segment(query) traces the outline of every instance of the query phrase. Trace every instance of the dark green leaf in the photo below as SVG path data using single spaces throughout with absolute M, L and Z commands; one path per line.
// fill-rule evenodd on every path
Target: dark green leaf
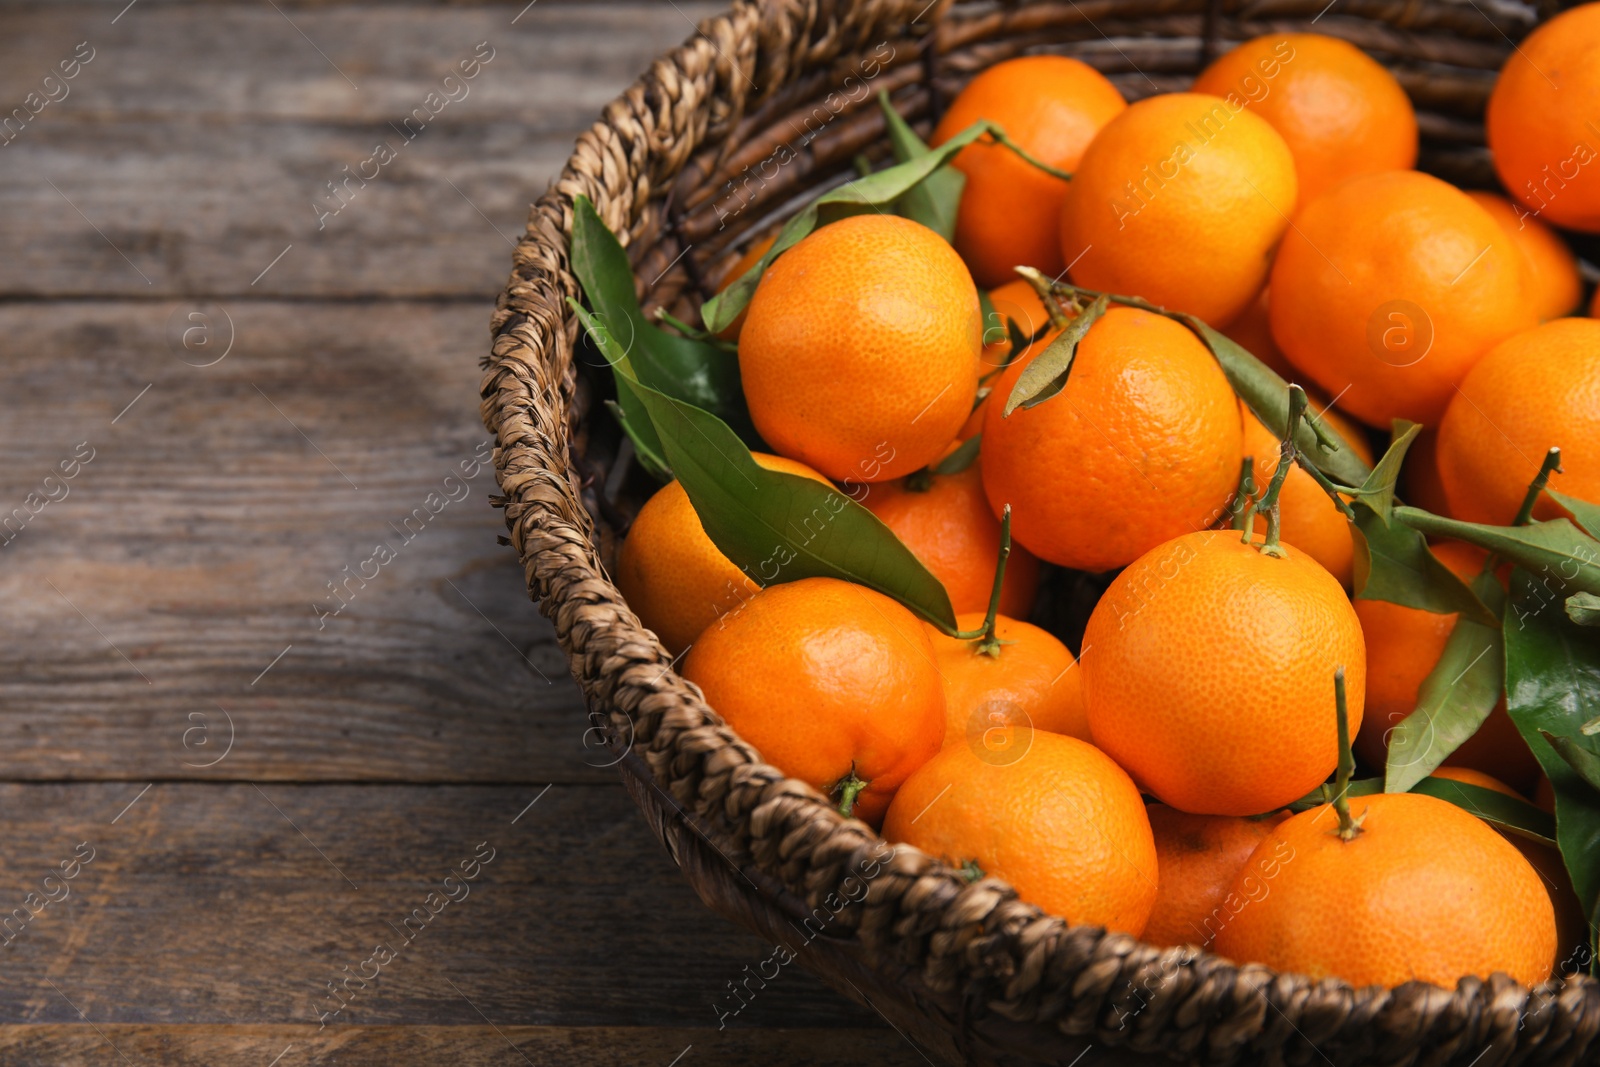
M 664 331 L 646 319 L 638 303 L 632 271 L 626 253 L 585 196 L 575 200 L 571 262 L 594 316 L 629 355 L 635 375 L 648 386 L 714 413 L 734 428 L 747 443 L 760 444 L 743 399 L 737 357 L 717 346 Z M 626 413 L 629 406 L 625 401 L 620 404 Z
M 1555 845 L 1555 824 L 1550 815 L 1524 799 L 1480 786 L 1441 777 L 1428 777 L 1415 784 L 1410 792 L 1428 795 L 1453 803 L 1499 828 L 1544 845 Z
M 862 210 L 884 210 L 940 169 L 962 148 L 991 131 L 991 124 L 979 122 L 963 130 L 937 149 L 931 149 L 925 154 L 830 190 L 811 202 L 786 223 L 772 246 L 753 267 L 702 306 L 701 314 L 708 330 L 718 334 L 732 323 L 748 304 L 763 272 L 777 257 L 822 225 Z
M 1002 416 L 1009 416 L 1017 407 L 1030 408 L 1058 394 L 1066 384 L 1078 346 L 1093 325 L 1108 310 L 1109 300 L 1102 294 L 1064 328 L 1059 336 L 1023 369 L 1004 405 Z
M 1546 493 L 1573 515 L 1577 525 L 1593 537 L 1600 537 L 1600 505 L 1547 488 Z
M 1579 593 L 1568 597 L 1565 603 L 1565 609 L 1569 618 L 1580 626 L 1593 627 L 1600 626 L 1600 596 L 1590 593 Z
M 1387 525 L 1390 520 L 1394 502 L 1394 492 L 1406 452 L 1422 429 L 1421 425 L 1396 418 L 1393 428 L 1394 432 L 1391 444 L 1367 478 L 1352 495 L 1368 504 Z
M 1430 551 L 1424 537 L 1411 527 L 1399 524 L 1387 525 L 1372 508 L 1359 501 L 1354 504 L 1354 587 L 1357 598 L 1386 601 L 1440 614 L 1458 613 L 1483 625 L 1498 625 L 1498 616 L 1487 608 L 1471 589 Z
M 875 515 L 830 484 L 761 467 L 731 429 L 712 414 L 637 382 L 625 355 L 612 364 L 619 380 L 632 389 L 649 417 L 668 463 L 689 497 L 708 536 L 727 557 L 762 586 L 810 577 L 831 577 L 860 584 L 890 596 L 934 624 L 955 632 L 955 616 L 943 585 Z M 574 301 L 570 301 L 586 329 L 599 324 Z
M 1462 618 L 1457 621 L 1434 668 L 1419 686 L 1417 707 L 1390 734 L 1386 769 L 1385 792 L 1404 792 L 1438 768 L 1461 744 L 1474 735 L 1499 701 L 1504 686 L 1504 639 L 1501 629 Z M 1492 568 L 1472 582 L 1472 591 L 1496 615 L 1504 609 L 1505 594 Z
M 1281 440 L 1286 428 L 1288 416 L 1288 382 L 1237 343 L 1194 316 L 1182 315 L 1177 317 L 1193 330 L 1214 354 L 1234 389 L 1266 427 Z M 1321 471 L 1343 486 L 1361 486 L 1371 472 L 1362 459 L 1330 424 L 1308 417 L 1297 430 L 1296 443 L 1301 454 Z
M 1541 735 L 1569 765 L 1579 777 L 1597 790 L 1600 790 L 1600 753 L 1596 753 L 1593 749 L 1584 745 L 1577 738 L 1560 736 L 1541 730 Z
M 989 291 L 979 288 L 978 296 L 983 326 L 981 342 L 985 347 L 1003 340 L 1008 334 L 1007 324 L 1009 320 L 996 309 Z
M 607 400 L 606 405 L 633 443 L 635 454 L 640 464 L 651 476 L 664 483 L 672 480 L 672 473 L 665 460 L 656 450 L 659 446 L 654 429 L 647 417 L 630 416 L 622 402 Z M 625 397 L 631 402 L 636 403 L 637 399 L 631 391 L 623 392 L 626 387 L 619 384 L 618 389 L 619 398 Z
M 953 167 L 944 167 L 931 174 L 896 200 L 895 205 L 898 214 L 927 226 L 949 241 L 953 240 L 958 207 L 965 184 L 965 175 Z M 893 107 L 886 91 L 879 91 L 878 100 L 885 118 L 892 149 L 897 162 L 904 163 L 927 154 L 930 150 Z
M 1541 576 L 1550 588 L 1565 588 L 1567 593 L 1580 592 L 1600 593 L 1600 543 L 1585 534 L 1565 518 L 1514 527 L 1490 526 L 1444 518 L 1416 508 L 1402 506 L 1395 509 L 1394 516 L 1407 525 L 1426 535 L 1454 538 L 1485 548 Z
M 1573 625 L 1543 582 L 1519 566 L 1512 573 L 1510 598 L 1504 624 L 1507 655 L 1507 711 L 1553 785 L 1557 842 L 1586 916 L 1600 909 L 1600 796 L 1546 740 L 1545 733 L 1565 738 L 1579 738 L 1584 724 L 1600 713 L 1600 641 L 1594 633 Z
M 947 476 L 961 473 L 968 469 L 976 459 L 979 453 L 981 442 L 981 434 L 975 434 L 947 456 L 932 467 L 933 473 Z
M 1415 783 L 1409 792 L 1427 795 L 1455 804 L 1499 828 L 1546 845 L 1555 845 L 1555 825 L 1549 814 L 1520 798 L 1450 779 L 1429 776 Z M 1299 813 L 1331 803 L 1335 795 L 1333 783 L 1326 783 L 1288 806 L 1291 811 Z M 1374 795 L 1385 792 L 1382 778 L 1351 780 L 1345 796 L 1352 798 Z

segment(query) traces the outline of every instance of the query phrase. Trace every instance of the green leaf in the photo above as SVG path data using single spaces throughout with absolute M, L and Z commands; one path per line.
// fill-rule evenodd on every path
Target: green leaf
M 1475 734 L 1501 698 L 1504 682 L 1504 638 L 1500 628 L 1458 618 L 1436 665 L 1419 687 L 1417 707 L 1390 733 L 1385 782 L 1385 792 L 1405 792 L 1440 766 L 1459 746 Z M 1492 568 L 1473 581 L 1472 592 L 1497 615 L 1504 607 L 1505 595 Z
M 1008 416 L 1019 407 L 1030 408 L 1058 394 L 1066 384 L 1079 343 L 1109 307 L 1109 299 L 1101 294 L 1063 330 L 1060 335 L 1023 369 L 1005 403 L 1001 416 Z
M 936 625 L 955 633 L 955 616 L 943 585 L 875 515 L 830 484 L 761 467 L 731 429 L 714 415 L 638 382 L 626 355 L 612 364 L 619 381 L 631 387 L 649 418 L 672 470 L 689 497 L 708 536 L 729 559 L 762 586 L 811 577 L 831 577 L 859 584 L 888 595 Z M 592 315 L 568 299 L 586 329 L 599 326 Z
M 1354 512 L 1354 586 L 1356 598 L 1381 600 L 1440 614 L 1455 613 L 1486 626 L 1498 625 L 1498 618 L 1463 581 L 1433 555 L 1424 537 L 1409 526 L 1387 523 L 1365 502 L 1357 501 L 1352 505 Z
M 1576 738 L 1559 736 L 1541 730 L 1541 735 L 1583 780 L 1596 789 L 1600 791 L 1600 754 L 1579 742 Z
M 710 411 L 732 426 L 747 443 L 759 445 L 760 440 L 749 417 L 741 387 L 737 357 L 712 344 L 667 332 L 645 319 L 636 295 L 631 266 L 620 243 L 599 217 L 587 196 L 575 199 L 571 256 L 572 266 L 595 317 L 628 355 L 636 377 L 653 388 Z M 619 400 L 625 413 L 630 404 Z
M 1514 527 L 1497 527 L 1444 518 L 1413 507 L 1399 506 L 1394 511 L 1394 516 L 1407 525 L 1426 535 L 1455 538 L 1487 549 L 1541 576 L 1551 588 L 1565 588 L 1567 592 L 1586 592 L 1600 594 L 1600 543 L 1585 534 L 1565 518 Z
M 897 213 L 922 224 L 938 233 L 948 241 L 953 241 L 957 213 L 966 178 L 962 172 L 952 167 L 945 167 L 931 174 L 919 184 L 914 186 L 896 200 Z M 928 154 L 929 149 L 891 104 L 887 91 L 879 91 L 878 100 L 884 115 L 893 152 L 897 161 L 904 163 Z
M 1590 593 L 1578 593 L 1566 598 L 1565 609 L 1568 617 L 1578 625 L 1588 627 L 1600 626 L 1600 596 Z
M 961 473 L 968 469 L 977 458 L 981 444 L 981 434 L 975 434 L 947 456 L 932 467 L 932 473 L 939 475 L 952 475 Z
M 635 454 L 641 465 L 651 476 L 664 483 L 672 480 L 672 473 L 664 458 L 659 452 L 659 442 L 647 416 L 631 415 L 621 400 L 625 395 L 630 403 L 637 403 L 637 399 L 631 391 L 624 393 L 625 387 L 619 384 L 618 389 L 619 401 L 606 400 L 606 405 L 633 443 Z
M 1426 777 L 1416 784 L 1409 792 L 1428 795 L 1453 803 L 1499 828 L 1544 845 L 1555 846 L 1556 824 L 1549 814 L 1523 799 L 1480 786 L 1441 777 Z
M 1593 537 L 1600 537 L 1600 505 L 1547 488 L 1546 493 L 1565 509 L 1573 515 L 1577 525 Z
M 1543 582 L 1519 566 L 1511 574 L 1511 594 L 1505 617 L 1507 711 L 1552 783 L 1555 797 L 1556 840 L 1586 916 L 1600 910 L 1600 796 L 1544 737 L 1579 738 L 1584 724 L 1600 713 L 1600 639 L 1570 622 Z
M 1235 391 L 1269 430 L 1281 440 L 1286 429 L 1288 416 L 1288 382 L 1237 343 L 1193 315 L 1175 315 L 1202 340 L 1215 356 Z M 1362 486 L 1371 473 L 1364 461 L 1330 424 L 1308 416 L 1297 430 L 1296 443 L 1300 453 L 1320 471 L 1344 486 Z M 1114 302 L 1124 302 L 1123 298 L 1113 296 Z
M 981 342 L 984 347 L 998 342 L 1010 334 L 1007 326 L 1010 322 L 1009 318 L 1001 315 L 994 305 L 990 291 L 979 288 L 978 295 L 983 331 Z
M 774 243 L 754 266 L 702 306 L 701 315 L 708 331 L 719 333 L 732 323 L 748 304 L 763 272 L 780 255 L 822 225 L 861 211 L 886 209 L 941 168 L 962 148 L 998 128 L 989 123 L 980 121 L 966 128 L 936 149 L 824 193 L 791 218 L 781 230 Z
M 1555 845 L 1555 824 L 1550 815 L 1523 799 L 1451 779 L 1428 776 L 1415 783 L 1409 792 L 1432 796 L 1456 805 L 1499 828 L 1546 845 Z M 1325 783 L 1288 806 L 1292 812 L 1299 813 L 1331 803 L 1335 795 L 1334 785 Z M 1351 780 L 1345 795 L 1351 798 L 1374 795 L 1385 792 L 1383 778 Z
M 1389 524 L 1394 504 L 1394 493 L 1406 452 L 1422 429 L 1422 425 L 1396 418 L 1393 425 L 1393 437 L 1389 447 L 1363 483 L 1352 495 L 1363 501 L 1376 512 L 1385 524 Z

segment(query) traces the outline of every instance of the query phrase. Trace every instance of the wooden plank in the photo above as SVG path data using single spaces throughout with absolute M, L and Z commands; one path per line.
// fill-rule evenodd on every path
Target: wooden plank
M 0 861 L 0 915 L 24 905 L 29 892 L 61 898 L 11 933 L 0 983 L 0 1018 L 16 1023 L 175 1024 L 272 1023 L 327 1037 L 357 1027 L 428 1022 L 436 1025 L 685 1027 L 716 1033 L 729 985 L 770 957 L 774 948 L 717 918 L 700 904 L 619 786 L 415 786 L 176 783 L 78 783 L 0 785 L 8 842 Z M 731 1026 L 875 1027 L 877 1016 L 833 994 L 792 963 L 752 996 Z M 80 861 L 71 880 L 43 880 L 76 854 Z
M 506 8 L 297 11 L 291 24 L 270 8 L 134 8 L 116 27 L 84 28 L 105 20 L 101 8 L 65 7 L 10 13 L 0 43 L 0 109 L 19 105 L 86 39 L 94 56 L 66 86 L 66 96 L 14 131 L 0 153 L 0 296 L 149 298 L 198 293 L 255 297 L 491 299 L 503 286 L 528 206 L 565 162 L 577 133 L 660 52 L 692 31 L 687 17 L 707 13 L 712 4 L 534 8 L 515 28 Z M 442 79 L 463 62 L 478 63 L 475 78 L 447 88 Z
M 318 1063 L 337 1063 L 344 1067 L 393 1067 L 397 1064 L 451 1064 L 455 1067 L 504 1067 L 525 1062 L 536 1067 L 565 1067 L 576 1062 L 592 1067 L 704 1067 L 705 1063 L 781 1065 L 788 1067 L 855 1067 L 866 1062 L 882 1067 L 926 1067 L 927 1061 L 890 1029 L 730 1029 L 724 1032 L 682 1028 L 459 1026 L 348 1027 L 337 1032 L 308 1036 L 302 1028 L 263 1025 L 173 1026 L 105 1025 L 97 1032 L 86 1025 L 0 1025 L 0 1052 L 10 1064 L 48 1064 L 52 1067 L 104 1067 L 120 1063 L 119 1052 L 136 1064 L 161 1064 L 167 1067 L 218 1067 L 223 1064 L 260 1067 L 282 1054 L 270 1067 L 298 1067 Z
M 0 644 L 0 779 L 194 777 L 457 781 L 610 781 L 583 740 L 589 722 L 549 626 L 527 599 L 512 551 L 495 543 L 504 521 L 486 502 L 493 487 L 488 437 L 477 420 L 475 356 L 486 340 L 487 306 L 394 304 L 308 306 L 251 301 L 211 307 L 211 349 L 175 344 L 197 302 L 0 305 L 0 591 L 8 640 Z M 228 326 L 231 315 L 234 347 L 214 366 L 194 367 L 225 344 Z

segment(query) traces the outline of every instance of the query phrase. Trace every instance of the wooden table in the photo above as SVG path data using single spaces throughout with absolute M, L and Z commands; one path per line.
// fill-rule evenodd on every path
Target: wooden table
M 688 0 L 437 7 L 411 4 L 114 2 L 0 6 L 0 115 L 19 107 L 0 153 L 0 835 L 0 1064 L 701 1064 L 922 1064 L 923 1056 L 874 1016 L 791 968 L 722 1031 L 715 1007 L 730 982 L 771 950 L 700 906 L 584 735 L 588 721 L 549 627 L 528 600 L 496 511 L 475 394 L 491 304 L 509 269 L 511 239 L 578 132 L 657 53 L 683 39 L 713 6 Z

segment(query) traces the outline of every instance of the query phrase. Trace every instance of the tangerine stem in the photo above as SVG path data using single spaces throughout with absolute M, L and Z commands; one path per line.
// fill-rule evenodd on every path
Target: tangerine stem
M 1016 266 L 1013 271 L 1030 283 L 1043 304 L 1052 327 L 1058 330 L 1065 329 L 1071 320 L 1064 312 L 1054 292 L 1055 283 L 1034 268 L 1025 266 Z
M 1254 463 L 1254 456 L 1245 456 L 1241 463 L 1241 471 L 1235 498 L 1230 510 L 1233 512 L 1230 528 L 1245 533 L 1245 542 L 1249 541 L 1255 513 L 1255 503 L 1254 496 L 1255 488 L 1253 475 Z
M 1296 457 L 1295 432 L 1308 404 L 1307 394 L 1299 385 L 1291 384 L 1289 388 L 1288 416 L 1284 436 L 1281 441 L 1278 462 L 1270 483 L 1259 504 L 1267 513 L 1267 533 L 1260 550 L 1268 556 L 1280 556 L 1284 554 L 1280 546 L 1280 520 L 1279 495 L 1290 470 L 1295 464 Z
M 1561 452 L 1559 447 L 1552 447 L 1545 456 L 1539 471 L 1530 483 L 1526 494 L 1512 526 L 1525 526 L 1531 521 L 1532 511 L 1538 498 L 1544 491 L 1552 474 L 1561 472 Z
M 1005 571 L 1012 546 L 1011 527 L 1011 507 L 1009 503 L 1003 507 L 1001 522 L 1001 538 L 996 568 L 983 629 L 974 646 L 977 653 L 994 657 L 999 657 L 1002 643 L 996 637 L 997 621 Z
M 989 121 L 987 131 L 997 144 L 1006 147 L 1032 166 L 1054 177 L 1070 182 L 1073 176 L 1071 172 L 1062 170 L 1046 163 L 1031 154 L 1016 142 L 997 124 Z
M 869 785 L 869 781 L 858 778 L 853 763 L 850 772 L 836 784 L 835 789 L 839 794 L 840 800 L 838 811 L 845 817 L 851 817 L 853 807 L 860 793 Z
M 1338 834 L 1343 841 L 1353 840 L 1360 832 L 1360 821 L 1351 817 L 1348 804 L 1347 794 L 1355 765 L 1350 743 L 1349 721 L 1344 667 L 1340 666 L 1335 672 L 1335 689 L 1339 755 L 1335 781 L 1335 793 L 1332 804 L 1339 820 Z

